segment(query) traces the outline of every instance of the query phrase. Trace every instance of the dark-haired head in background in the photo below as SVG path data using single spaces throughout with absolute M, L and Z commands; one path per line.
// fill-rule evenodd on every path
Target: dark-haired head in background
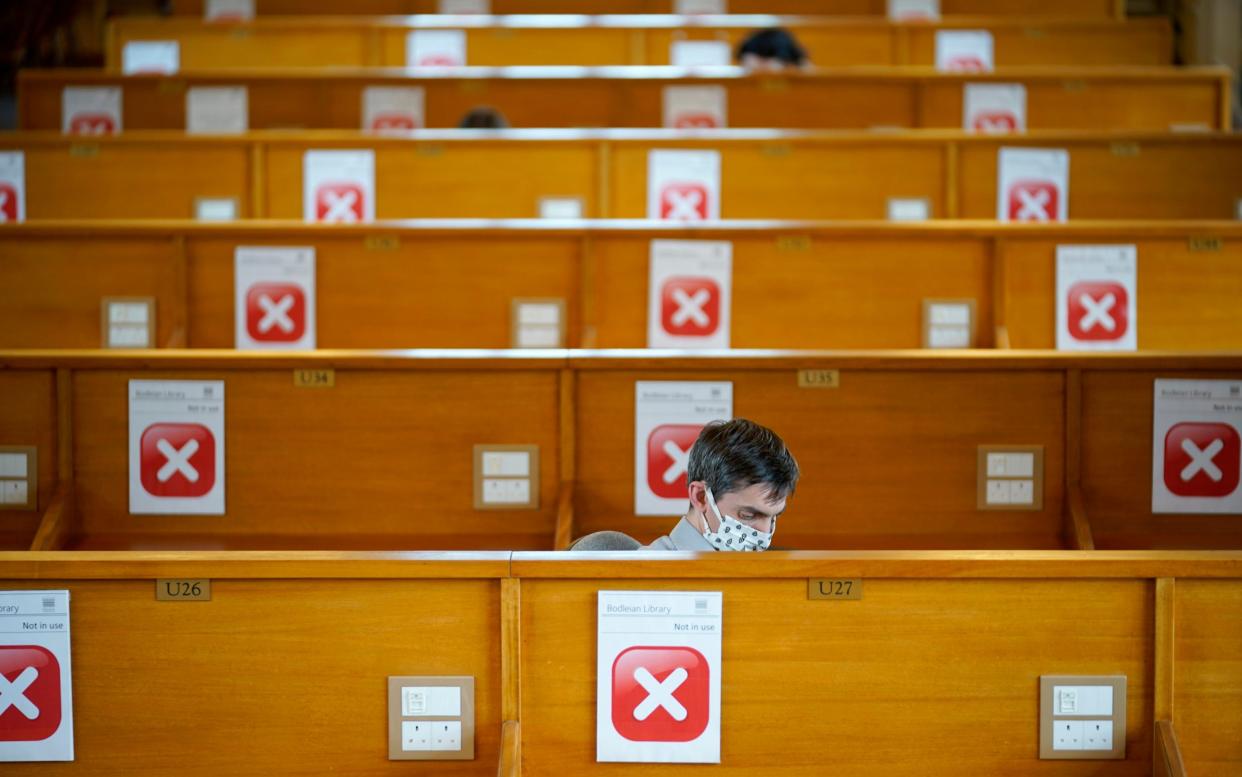
M 689 508 L 672 532 L 649 545 L 648 549 L 681 550 L 766 550 L 770 545 L 777 518 L 784 512 L 787 498 L 793 494 L 800 474 L 797 462 L 780 437 L 770 429 L 745 419 L 735 419 L 727 422 L 714 422 L 704 427 L 689 454 L 687 473 Z
M 464 129 L 506 129 L 510 126 L 503 114 L 496 109 L 489 106 L 479 106 L 470 110 L 460 121 L 458 127 Z
M 756 69 L 771 70 L 806 66 L 810 63 L 807 54 L 790 32 L 782 28 L 770 28 L 753 32 L 739 46 L 736 53 L 737 61 L 744 67 Z

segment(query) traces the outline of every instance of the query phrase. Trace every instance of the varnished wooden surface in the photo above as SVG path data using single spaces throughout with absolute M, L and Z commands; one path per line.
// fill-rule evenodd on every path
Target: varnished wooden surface
M 1242 584 L 1237 580 L 1178 580 L 1177 584 L 1175 724 L 1187 775 L 1242 776 Z
M 1237 353 L 1079 355 L 1052 352 L 798 351 L 667 352 L 659 351 L 439 352 L 328 352 L 321 354 L 236 354 L 208 351 L 0 352 L 0 364 L 18 402 L 50 369 L 72 369 L 76 505 L 81 535 L 69 546 L 85 549 L 451 549 L 552 548 L 561 492 L 572 485 L 576 536 L 603 529 L 623 530 L 646 543 L 669 530 L 676 516 L 636 517 L 633 510 L 633 384 L 639 380 L 731 380 L 735 415 L 767 424 L 782 434 L 801 463 L 803 479 L 780 526 L 779 548 L 972 548 L 1051 549 L 1063 547 L 1067 371 L 1081 372 L 1083 513 L 1099 548 L 1239 548 L 1242 540 L 1230 523 L 1206 516 L 1154 516 L 1142 484 L 1149 479 L 1151 384 L 1155 377 L 1229 378 L 1242 375 Z M 225 516 L 130 516 L 127 507 L 126 380 L 133 378 L 226 379 L 228 473 Z M 541 456 L 540 509 L 533 511 L 474 511 L 470 498 L 470 448 L 477 443 L 538 444 Z M 978 511 L 974 500 L 978 445 L 1041 445 L 1044 450 L 1044 508 L 1036 511 Z M 293 368 L 336 368 L 335 389 L 294 389 Z M 799 389 L 798 369 L 838 369 L 839 389 Z M 571 424 L 559 400 L 565 369 L 574 373 Z M 558 463 L 567 440 L 574 453 L 573 481 L 561 481 Z
M 947 15 L 1003 15 L 1038 16 L 1042 14 L 1102 19 L 1121 17 L 1118 4 L 1112 0 L 941 0 L 941 13 Z M 491 0 L 491 11 L 498 14 L 628 14 L 663 14 L 672 11 L 672 0 Z M 331 0 L 257 0 L 256 11 L 258 15 L 353 14 L 377 15 L 390 14 L 429 14 L 438 11 L 436 0 L 360 0 L 343 6 Z M 884 0 L 728 0 L 727 8 L 733 14 L 764 13 L 848 15 L 862 14 L 883 15 L 887 11 Z M 204 0 L 173 0 L 171 6 L 174 14 L 202 16 Z
M 734 304 L 730 343 L 740 348 L 917 348 L 922 346 L 922 299 L 975 299 L 976 346 L 992 347 L 998 292 L 1013 348 L 1054 347 L 1056 246 L 1074 242 L 1134 243 L 1139 255 L 1139 349 L 1242 349 L 1242 322 L 1234 313 L 1234 301 L 1242 297 L 1242 231 L 1238 222 L 1191 222 L 1180 224 L 1053 225 L 1040 229 L 969 222 L 921 225 L 805 223 L 729 224 L 686 230 L 651 221 L 615 228 L 609 221 L 560 228 L 535 221 L 503 226 L 470 222 L 419 224 L 399 223 L 332 229 L 295 223 L 204 226 L 189 222 L 124 225 L 33 222 L 0 233 L 0 348 L 92 348 L 101 342 L 99 303 L 106 296 L 153 296 L 156 300 L 156 346 L 170 346 L 173 309 L 187 309 L 189 348 L 231 348 L 234 343 L 234 249 L 242 245 L 311 245 L 317 252 L 317 343 L 324 348 L 505 348 L 509 343 L 513 298 L 557 298 L 566 300 L 570 347 L 635 348 L 647 343 L 647 269 L 652 239 L 727 240 L 733 245 L 734 300 L 782 299 L 776 308 Z M 175 280 L 182 245 L 188 266 L 188 295 Z M 1208 250 L 1196 248 L 1208 236 Z
M 75 760 L 70 763 L 5 764 L 5 775 L 85 775 L 115 777 L 142 775 L 313 775 L 331 772 L 354 775 L 424 774 L 493 775 L 499 759 L 500 707 L 497 580 L 214 579 L 210 603 L 157 603 L 152 579 L 74 580 L 9 578 L 1 581 L 3 589 L 69 588 L 71 596 Z M 386 760 L 386 678 L 391 675 L 467 675 L 475 677 L 476 760 L 425 765 Z
M 721 762 L 712 773 L 807 775 L 1036 775 L 1049 773 L 1048 764 L 1038 760 L 1038 677 L 1042 674 L 1126 674 L 1130 730 L 1125 761 L 1092 763 L 1090 774 L 1149 775 L 1151 767 L 1151 583 L 1135 580 L 924 580 L 866 579 L 862 602 L 808 602 L 805 579 L 610 579 L 601 569 L 594 579 L 523 579 L 524 646 L 522 727 L 524 774 L 584 773 L 673 775 L 686 771 L 683 765 L 594 764 L 597 590 L 723 591 Z M 994 732 L 987 747 L 979 747 L 979 730 Z M 774 721 L 755 736 L 756 721 Z M 1068 768 L 1056 773 L 1088 773 Z
M 513 127 L 662 127 L 663 88 L 680 85 L 720 86 L 726 90 L 730 128 L 842 129 L 893 128 L 961 128 L 963 84 L 980 82 L 1021 83 L 1027 90 L 1027 127 L 1032 130 L 1107 130 L 1166 131 L 1177 125 L 1197 125 L 1202 129 L 1223 129 L 1230 71 L 1215 67 L 1008 68 L 985 74 L 941 73 L 928 68 L 857 67 L 762 75 L 731 66 L 694 71 L 673 67 L 557 68 L 467 68 L 455 69 L 353 68 L 184 71 L 173 76 L 123 75 L 92 70 L 22 70 L 18 75 L 19 127 L 25 130 L 61 130 L 62 90 L 67 86 L 111 86 L 123 89 L 124 129 L 176 130 L 185 129 L 185 90 L 194 86 L 237 85 L 248 87 L 250 128 L 356 129 L 362 127 L 362 93 L 367 85 L 420 86 L 425 90 L 427 127 L 452 127 L 481 101 L 501 110 Z
M 424 131 L 405 138 L 379 138 L 355 132 L 256 132 L 234 138 L 204 138 L 164 132 L 128 132 L 116 137 L 86 141 L 51 133 L 14 133 L 0 137 L 0 149 L 25 151 L 28 219 L 148 219 L 191 218 L 196 196 L 236 197 L 241 218 L 303 219 L 302 158 L 309 149 L 373 149 L 376 157 L 376 212 L 379 219 L 426 217 L 516 218 L 537 216 L 540 196 L 581 197 L 585 217 L 643 218 L 647 211 L 647 155 L 653 149 L 713 149 L 721 153 L 721 217 L 727 219 L 885 219 L 888 197 L 926 197 L 932 218 L 995 219 L 997 149 L 1009 146 L 1066 149 L 1071 155 L 1069 219 L 1234 219 L 1242 174 L 1242 137 L 1211 133 L 1036 133 L 1019 137 L 974 136 L 961 132 L 823 133 L 728 130 L 692 134 L 681 131 L 510 131 L 480 134 L 460 131 Z
M 934 64 L 935 36 L 942 29 L 983 29 L 993 35 L 996 66 L 1055 65 L 1172 65 L 1172 35 L 1167 18 L 1136 18 L 1123 23 L 1111 19 L 998 17 L 955 17 L 936 23 L 900 24 L 882 17 L 766 16 L 522 16 L 419 16 L 369 17 L 261 16 L 248 23 L 219 24 L 191 18 L 118 17 L 108 38 L 106 68 L 120 72 L 122 47 L 135 40 L 177 40 L 182 69 L 361 66 L 405 66 L 405 36 L 412 29 L 463 29 L 466 35 L 466 62 L 479 66 L 548 65 L 668 65 L 671 42 L 678 40 L 724 40 L 734 49 L 754 29 L 778 26 L 790 30 L 816 66 Z

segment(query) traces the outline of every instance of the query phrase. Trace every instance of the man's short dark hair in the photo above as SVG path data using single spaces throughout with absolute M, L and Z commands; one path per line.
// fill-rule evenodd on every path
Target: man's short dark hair
M 782 28 L 769 28 L 754 32 L 741 43 L 736 53 L 737 58 L 740 62 L 745 55 L 750 54 L 766 59 L 773 59 L 789 65 L 802 65 L 807 59 L 807 54 L 790 32 Z
M 728 493 L 736 492 L 757 484 L 764 485 L 764 498 L 773 501 L 787 497 L 794 492 L 799 475 L 798 464 L 780 437 L 770 429 L 746 419 L 735 419 L 727 422 L 719 421 L 710 423 L 702 430 L 690 452 L 687 472 L 689 482 L 704 481 L 717 499 Z

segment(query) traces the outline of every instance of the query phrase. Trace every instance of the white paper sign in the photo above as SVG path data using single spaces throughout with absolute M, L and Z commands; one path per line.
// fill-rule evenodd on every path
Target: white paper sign
M 732 243 L 728 241 L 652 240 L 650 246 L 649 273 L 648 348 L 730 348 L 731 271 Z
M 1242 470 L 1242 380 L 1175 380 L 1157 379 L 1154 383 L 1152 509 L 1153 513 L 1175 513 L 1198 514 L 1215 513 L 1242 514 L 1242 490 L 1239 486 Z
M 1001 148 L 998 155 L 997 218 L 1001 221 L 1062 222 L 1067 221 L 1070 153 L 1063 149 Z
M 728 14 L 726 0 L 674 0 L 673 13 L 681 15 Z
M 727 92 L 723 86 L 665 86 L 663 90 L 663 126 L 667 128 L 722 128 L 727 126 Z
M 720 216 L 720 155 L 718 151 L 682 150 L 655 150 L 648 153 L 648 219 L 686 221 L 718 220 Z
M 204 18 L 209 21 L 245 21 L 252 20 L 255 15 L 255 0 L 206 0 L 204 11 Z
M 70 623 L 68 590 L 20 590 L 0 592 L 0 762 L 74 761 L 74 741 Z
M 638 591 L 599 591 L 597 625 L 597 762 L 720 763 L 720 728 L 722 592 Z
M 26 220 L 24 171 L 24 151 L 11 151 L 9 152 L 0 152 L 0 223 L 19 223 Z
M 1137 249 L 1135 245 L 1059 245 L 1056 252 L 1057 268 L 1057 299 L 1056 304 L 1057 348 L 1063 350 L 1137 350 Z
M 175 381 L 129 380 L 129 510 L 131 514 L 204 514 L 221 515 L 225 513 L 224 381 Z
M 673 40 L 670 46 L 670 65 L 678 67 L 700 67 L 727 66 L 732 64 L 732 51 L 728 42 L 714 40 L 710 41 L 696 40 Z
M 935 21 L 940 19 L 940 8 L 939 0 L 888 0 L 887 12 L 889 20 L 896 21 Z
M 423 87 L 395 87 L 369 86 L 364 88 L 362 109 L 363 121 L 362 129 L 377 132 L 404 132 L 425 127 L 425 95 Z
M 491 14 L 491 8 L 490 0 L 439 0 L 438 5 L 438 13 L 443 14 Z
M 122 53 L 122 71 L 124 75 L 145 74 L 176 74 L 179 69 L 179 43 L 175 41 L 130 41 L 125 44 Z
M 86 135 L 108 135 L 122 132 L 122 91 L 120 87 L 83 87 L 67 86 L 62 91 L 62 130 L 65 134 Z
M 963 128 L 969 131 L 991 133 L 1022 132 L 1026 131 L 1026 90 L 1023 84 L 969 83 L 963 86 Z
M 683 515 L 688 505 L 687 465 L 690 450 L 703 427 L 710 421 L 732 419 L 732 382 L 688 382 L 640 381 L 636 384 L 635 425 L 635 515 Z
M 993 38 L 988 30 L 937 30 L 935 37 L 935 61 L 937 70 L 953 72 L 989 72 L 994 69 Z
M 310 222 L 345 223 L 374 222 L 375 216 L 374 150 L 311 150 L 305 152 L 303 169 L 304 219 Z
M 248 89 L 242 85 L 235 87 L 190 87 L 186 93 L 186 128 L 188 133 L 215 134 L 235 134 L 247 132 L 248 126 Z
M 406 39 L 406 67 L 460 67 L 466 65 L 466 34 L 464 30 L 421 29 L 408 32 Z
M 235 250 L 235 347 L 239 349 L 312 349 L 316 348 L 315 285 L 315 247 L 254 247 L 238 246 Z

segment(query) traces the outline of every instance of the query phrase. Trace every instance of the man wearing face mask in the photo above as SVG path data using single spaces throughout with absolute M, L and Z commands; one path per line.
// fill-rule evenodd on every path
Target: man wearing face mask
M 703 429 L 690 452 L 687 470 L 689 509 L 669 534 L 658 539 L 644 549 L 695 551 L 763 551 L 771 546 L 777 518 L 784 512 L 787 498 L 793 494 L 799 475 L 797 462 L 778 435 L 765 427 L 742 418 L 726 422 L 713 422 Z

